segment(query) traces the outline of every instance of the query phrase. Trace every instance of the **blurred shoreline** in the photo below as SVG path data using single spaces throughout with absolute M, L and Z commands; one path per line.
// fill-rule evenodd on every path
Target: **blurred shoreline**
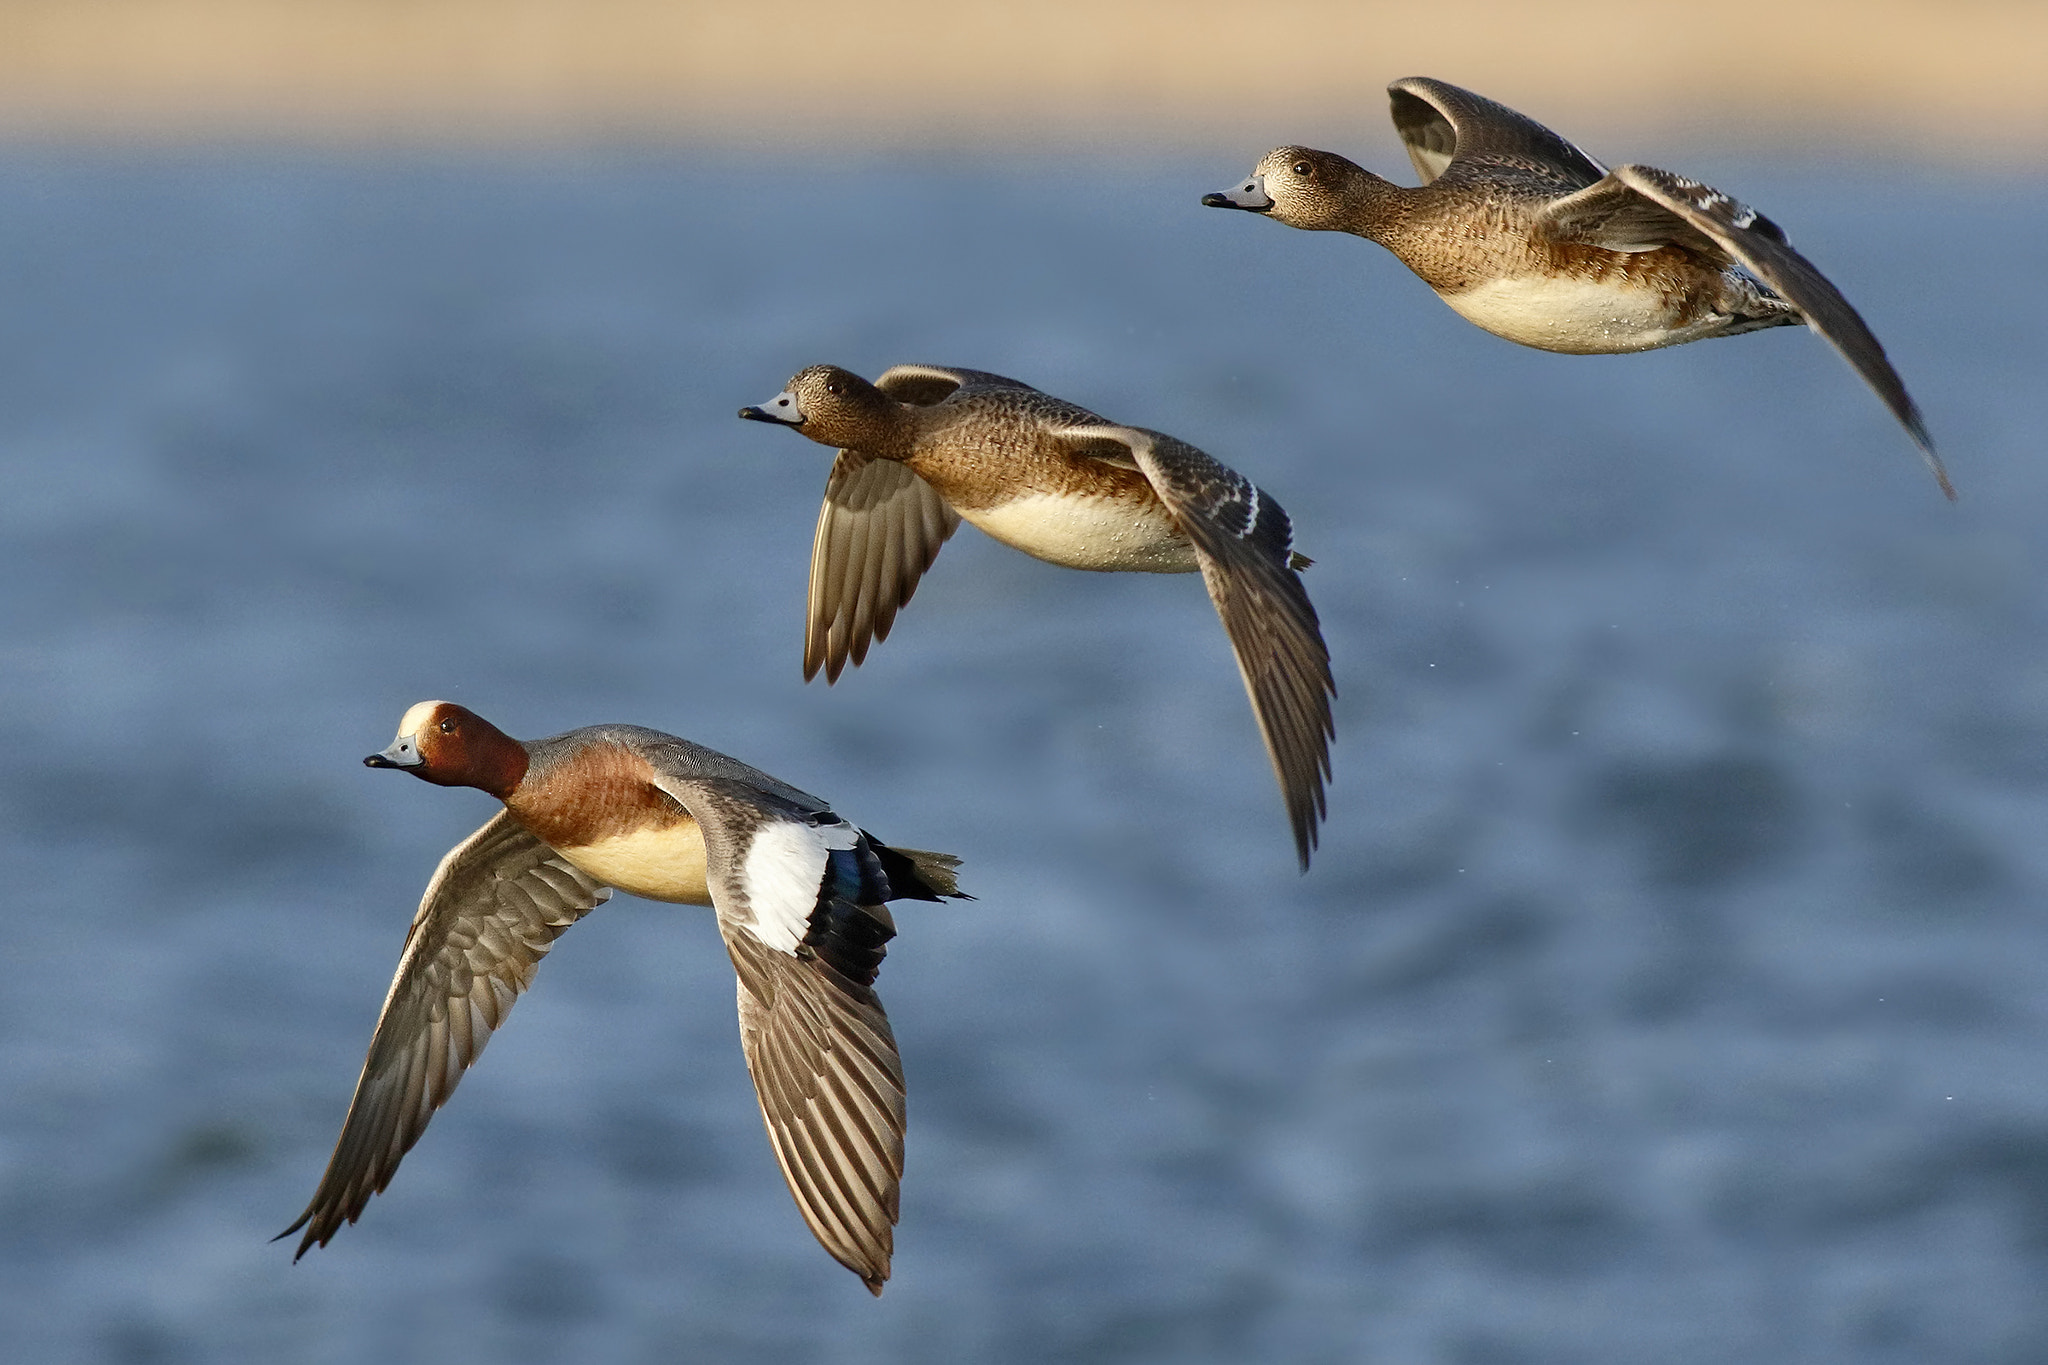
M 1381 86 L 1398 75 L 1433 74 L 1499 98 L 1620 159 L 1635 145 L 1678 142 L 1756 151 L 1846 150 L 1978 163 L 2010 159 L 2037 166 L 2048 152 L 2048 6 L 2005 0 L 1960 3 L 1725 0 L 1708 15 L 1675 9 L 1650 15 L 1577 0 L 1535 8 L 1500 0 L 1461 0 L 1427 7 L 1293 0 L 1265 4 L 1052 0 L 1032 5 L 888 0 L 854 7 L 802 0 L 767 6 L 631 0 L 0 0 L 0 141 L 154 143 L 242 141 L 356 145 L 570 145 L 625 142 L 699 145 L 990 149 L 1180 147 L 1232 137 L 1356 146 L 1387 137 Z

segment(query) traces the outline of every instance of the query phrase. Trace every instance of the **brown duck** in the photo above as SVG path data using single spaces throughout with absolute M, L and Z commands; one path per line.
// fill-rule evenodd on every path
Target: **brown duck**
M 1033 557 L 1077 570 L 1200 573 L 1229 637 L 1286 805 L 1301 865 L 1306 870 L 1324 811 L 1334 688 L 1318 619 L 1302 585 L 1288 515 L 1270 496 L 1199 449 L 1156 431 L 1124 426 L 1014 380 L 975 370 L 918 365 L 894 366 L 874 384 L 838 367 L 818 364 L 799 372 L 775 399 L 739 411 L 742 418 L 788 425 L 814 441 L 838 448 L 813 544 L 805 653 L 805 678 L 824 668 L 829 683 L 881 638 L 961 519 Z
M 1633 352 L 1785 325 L 1805 324 L 1835 347 L 1908 431 L 1946 496 L 1956 496 L 1918 410 L 1875 336 L 1842 294 L 1799 252 L 1775 222 L 1713 187 L 1657 168 L 1628 164 L 1609 171 L 1567 140 L 1512 109 L 1442 81 L 1415 77 L 1390 85 L 1393 120 L 1423 184 L 1413 189 L 1394 184 L 1335 154 L 1296 146 L 1275 148 L 1235 189 L 1203 196 L 1203 205 L 1254 212 L 1296 228 L 1350 232 L 1386 246 L 1459 314 L 1498 337 L 1539 349 L 1580 355 Z

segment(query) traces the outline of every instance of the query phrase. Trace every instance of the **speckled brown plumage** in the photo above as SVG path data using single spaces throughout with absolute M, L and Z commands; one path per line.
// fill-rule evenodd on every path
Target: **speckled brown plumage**
M 836 382 L 848 385 L 842 402 L 827 408 L 821 397 L 812 400 L 818 412 L 801 430 L 815 441 L 902 463 L 961 513 L 983 511 L 1034 494 L 1087 497 L 1145 505 L 1158 501 L 1148 481 L 1132 466 L 1095 457 L 1077 458 L 1056 433 L 1067 427 L 1114 425 L 1090 410 L 1002 376 L 960 367 L 895 366 L 873 385 L 835 366 L 813 366 L 791 378 L 790 391 L 801 393 Z
M 1918 409 L 1870 328 L 1835 287 L 1791 246 L 1773 221 L 1713 187 L 1651 167 L 1629 164 L 1609 171 L 1570 142 L 1512 109 L 1442 81 L 1411 77 L 1391 84 L 1392 117 L 1423 184 L 1400 187 L 1333 153 L 1296 146 L 1275 148 L 1238 189 L 1204 196 L 1206 205 L 1254 211 L 1298 228 L 1349 232 L 1383 244 L 1468 320 L 1504 338 L 1541 349 L 1578 354 L 1625 353 L 1803 322 L 1829 342 L 1870 386 L 1911 436 L 1946 496 L 1956 496 Z
M 1292 524 L 1277 502 L 1207 454 L 1168 435 L 1115 423 L 1083 407 L 987 371 L 920 365 L 897 366 L 872 384 L 838 367 L 818 364 L 797 373 L 778 397 L 740 415 L 790 425 L 814 441 L 839 448 L 814 541 L 805 647 L 805 675 L 835 680 L 847 662 L 861 663 L 871 640 L 882 639 L 958 518 L 1033 556 L 1064 566 L 1101 571 L 1200 572 L 1229 636 L 1285 800 L 1301 864 L 1307 866 L 1325 806 L 1333 685 L 1319 626 L 1297 572 L 1308 562 L 1292 550 Z

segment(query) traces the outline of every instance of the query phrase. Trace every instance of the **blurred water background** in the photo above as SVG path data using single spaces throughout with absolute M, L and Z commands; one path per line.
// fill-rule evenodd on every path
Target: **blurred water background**
M 545 1361 L 2030 1362 L 2048 1359 L 2048 751 L 2043 180 L 2036 175 L 1695 152 L 1679 166 L 1764 207 L 1866 312 L 1942 439 L 1964 501 L 1948 507 L 1878 403 L 1816 338 L 1791 329 L 1632 358 L 1550 357 L 1478 333 L 1375 247 L 1197 208 L 1265 147 L 1211 157 L 718 154 L 0 150 L 0 849 L 14 868 L 0 1009 L 0 1356 L 16 1361 Z M 407 923 L 433 864 L 493 803 L 358 766 L 420 698 L 455 698 L 527 737 L 617 719 L 684 733 L 821 794 L 887 840 L 959 852 L 975 903 L 906 907 L 882 980 L 913 1092 L 896 1277 L 878 1302 L 813 1244 L 773 1168 L 736 1044 L 731 976 L 707 912 L 619 899 L 562 939 L 510 1023 L 362 1222 L 298 1264 L 268 1239 L 301 1209 L 325 1162 Z M 829 452 L 732 416 L 819 359 L 868 373 L 911 359 L 988 368 L 1193 441 L 1252 476 L 1293 513 L 1341 687 L 1331 818 L 1314 872 L 1296 877 L 1280 806 L 1221 632 L 1196 579 L 1062 572 L 962 531 L 869 664 L 829 690 L 798 678 L 806 556 Z

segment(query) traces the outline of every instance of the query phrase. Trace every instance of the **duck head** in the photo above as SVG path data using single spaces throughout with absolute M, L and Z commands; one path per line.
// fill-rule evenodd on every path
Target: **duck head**
M 793 376 L 784 391 L 762 404 L 738 410 L 742 419 L 788 425 L 818 443 L 844 448 L 857 447 L 868 451 L 887 444 L 886 434 L 901 405 L 861 377 L 834 365 L 812 365 Z
M 436 785 L 476 787 L 502 799 L 519 786 L 530 762 L 526 747 L 465 707 L 447 701 L 425 701 L 410 707 L 400 722 L 396 739 L 384 750 L 363 759 L 366 766 L 401 769 Z
M 1261 159 L 1251 176 L 1233 190 L 1205 195 L 1201 201 L 1205 206 L 1253 211 L 1294 227 L 1312 230 L 1345 230 L 1359 199 L 1370 194 L 1375 183 L 1386 183 L 1340 155 L 1296 146 L 1275 148 Z

